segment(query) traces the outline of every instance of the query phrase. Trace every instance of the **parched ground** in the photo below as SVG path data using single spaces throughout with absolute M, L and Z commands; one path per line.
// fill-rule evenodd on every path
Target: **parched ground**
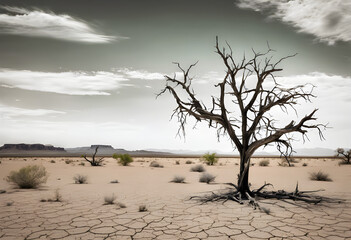
M 252 188 L 259 187 L 266 180 L 274 184 L 275 189 L 293 190 L 298 179 L 300 190 L 313 190 L 322 188 L 327 191 L 319 193 L 326 196 L 342 198 L 344 201 L 337 203 L 308 204 L 299 202 L 271 200 L 261 200 L 260 205 L 271 210 L 269 215 L 246 205 L 241 205 L 234 202 L 200 204 L 188 198 L 190 196 L 226 188 L 223 183 L 233 181 L 238 168 L 236 159 L 220 159 L 220 166 L 206 166 L 207 171 L 217 176 L 215 184 L 198 183 L 199 173 L 189 172 L 191 165 L 185 164 L 186 159 L 157 159 L 159 163 L 163 164 L 165 168 L 149 168 L 149 162 L 155 159 L 139 158 L 129 167 L 118 166 L 113 159 L 108 159 L 104 167 L 79 166 L 76 158 L 73 163 L 66 164 L 64 159 L 56 158 L 54 163 L 50 163 L 51 159 L 18 159 L 1 159 L 0 171 L 1 177 L 0 188 L 7 191 L 0 195 L 0 239 L 7 239 L 351 239 L 351 191 L 348 184 L 351 179 L 351 166 L 338 166 L 337 162 L 330 159 L 304 159 L 291 168 L 277 166 L 277 160 L 272 160 L 269 167 L 252 166 L 251 171 Z M 15 189 L 3 179 L 12 170 L 34 163 L 44 165 L 50 174 L 47 184 L 39 189 L 31 190 Z M 330 174 L 333 182 L 316 182 L 308 180 L 309 172 L 321 170 Z M 88 175 L 88 184 L 74 184 L 72 177 L 77 174 Z M 63 202 L 41 202 L 41 200 L 53 198 L 56 188 L 62 196 Z M 186 177 L 186 184 L 178 184 L 169 182 L 176 174 Z M 104 206 L 104 196 L 116 195 L 116 204 Z M 147 211 L 139 212 L 140 205 L 146 205 Z M 120 183 L 114 184 L 109 182 L 117 178 Z M 127 207 L 121 208 L 117 203 L 123 203 Z M 304 162 L 308 163 L 308 167 L 301 167 Z M 180 164 L 176 165 L 175 160 L 179 160 Z M 198 163 L 198 158 L 192 160 Z M 261 159 L 255 159 L 256 163 Z

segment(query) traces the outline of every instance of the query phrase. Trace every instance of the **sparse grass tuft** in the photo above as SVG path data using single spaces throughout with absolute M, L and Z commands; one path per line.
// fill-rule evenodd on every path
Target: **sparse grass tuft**
M 185 183 L 185 177 L 181 176 L 174 176 L 174 177 L 171 181 L 171 182 L 176 183 Z
M 78 175 L 74 176 L 74 178 L 73 178 L 76 184 L 86 184 L 87 182 L 88 177 L 84 175 L 76 174 Z
M 113 156 L 112 157 L 117 160 L 118 160 L 118 164 L 122 165 L 123 166 L 128 166 L 132 161 L 133 163 L 133 158 L 128 154 L 113 154 Z
M 163 165 L 160 164 L 156 161 L 152 161 L 149 166 L 151 167 L 162 168 L 163 168 Z
M 184 163 L 187 164 L 192 164 L 194 163 L 190 160 L 188 160 Z
M 6 179 L 7 181 L 15 184 L 20 188 L 36 188 L 47 181 L 48 175 L 46 170 L 45 167 L 37 165 L 28 165 L 30 166 L 23 167 L 18 171 L 14 171 L 10 172 L 10 174 Z
M 332 181 L 332 180 L 329 176 L 329 174 L 321 172 L 322 171 L 317 171 L 319 172 L 314 172 L 310 173 L 310 180 L 319 181 Z
M 116 197 L 113 193 L 112 195 L 106 196 L 104 198 L 104 205 L 110 205 L 114 204 L 115 199 L 116 201 Z
M 74 161 L 70 159 L 66 159 L 65 162 L 67 164 L 69 164 L 73 162 Z
M 146 205 L 142 204 L 144 205 L 140 205 L 139 208 L 139 212 L 145 212 L 149 210 L 147 208 Z
M 54 196 L 52 200 L 55 202 L 62 202 L 62 196 L 59 191 L 59 189 L 56 189 L 54 195 Z
M 206 171 L 203 165 L 199 164 L 197 165 L 196 165 L 192 167 L 191 167 L 190 171 L 193 172 L 205 172 Z
M 270 162 L 271 161 L 264 159 L 266 160 L 262 160 L 259 162 L 259 166 L 269 166 Z
M 84 166 L 85 166 L 85 163 L 83 162 L 81 162 L 77 165 Z
M 216 153 L 211 153 L 213 154 L 208 153 L 204 155 L 203 154 L 201 161 L 203 161 L 205 164 L 210 165 L 214 165 L 218 162 L 218 158 L 216 157 Z
M 212 182 L 214 182 L 214 181 L 216 177 L 213 175 L 209 173 L 205 173 L 201 174 L 201 175 L 199 179 L 199 182 L 204 182 L 208 184 Z

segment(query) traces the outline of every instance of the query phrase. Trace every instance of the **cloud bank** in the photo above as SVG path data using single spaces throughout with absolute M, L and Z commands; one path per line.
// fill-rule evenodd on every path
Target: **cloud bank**
M 123 86 L 123 82 L 127 80 L 123 75 L 114 73 L 101 71 L 86 73 L 88 72 L 43 72 L 24 70 L 17 70 L 0 68 L 0 87 L 17 88 L 27 90 L 65 94 L 72 95 L 110 95 L 109 91 L 117 89 Z
M 164 74 L 155 72 L 154 73 L 143 70 L 135 70 L 128 68 L 124 68 L 122 69 L 118 69 L 117 72 L 122 74 L 129 78 L 134 79 L 153 80 L 160 80 L 165 79 Z
M 45 12 L 41 10 L 29 10 L 22 8 L 4 6 L 0 6 L 0 9 L 6 10 L 6 13 L 0 13 L 0 33 L 5 34 L 18 35 L 36 37 L 44 37 L 57 39 L 67 41 L 101 44 L 102 43 L 109 43 L 121 37 L 110 36 L 104 35 L 99 33 L 86 22 L 68 15 L 57 15 L 52 12 Z
M 31 117 L 37 117 L 39 116 L 50 115 L 65 114 L 65 112 L 52 110 L 46 109 L 27 109 L 14 107 L 0 104 L 0 119 L 8 119 L 13 118 L 26 116 Z
M 295 27 L 300 32 L 306 33 L 314 35 L 317 39 L 330 45 L 334 44 L 338 41 L 344 41 L 346 42 L 351 41 L 351 2 L 342 0 L 289 0 L 291 1 L 283 0 L 278 0 L 274 1 L 266 0 L 239 0 L 237 6 L 241 8 L 264 12 L 268 10 L 270 17 L 278 19 Z

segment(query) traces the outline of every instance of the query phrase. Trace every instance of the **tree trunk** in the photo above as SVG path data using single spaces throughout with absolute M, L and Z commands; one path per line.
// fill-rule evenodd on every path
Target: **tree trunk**
M 245 169 L 245 165 L 248 164 L 250 159 L 244 154 L 242 154 L 240 162 L 240 171 L 238 181 L 238 190 L 243 196 L 247 195 L 244 193 L 251 193 L 249 185 L 249 167 L 251 166 L 248 166 L 246 172 Z M 241 183 L 240 180 L 240 179 L 242 179 Z

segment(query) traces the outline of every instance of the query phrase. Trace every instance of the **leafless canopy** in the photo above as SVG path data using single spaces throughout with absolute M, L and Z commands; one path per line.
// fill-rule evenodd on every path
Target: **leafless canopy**
M 91 160 L 88 159 L 86 155 L 81 156 L 92 165 L 90 166 L 101 166 L 103 161 L 104 161 L 104 157 L 98 158 L 96 157 L 98 150 L 99 146 L 98 145 L 95 149 L 94 153 Z
M 346 164 L 351 164 L 351 149 L 347 150 L 345 150 L 342 148 L 337 148 L 336 152 L 336 156 L 339 156 L 343 158 L 343 163 Z
M 273 60 L 273 51 L 270 47 L 264 52 L 256 52 L 252 49 L 252 57 L 248 59 L 244 56 L 239 62 L 235 59 L 231 48 L 228 43 L 226 48 L 220 48 L 216 37 L 215 52 L 219 55 L 225 67 L 225 75 L 221 81 L 214 86 L 218 89 L 218 96 L 211 96 L 211 104 L 206 106 L 196 95 L 192 87 L 192 79 L 190 72 L 196 63 L 184 69 L 179 63 L 175 63 L 182 72 L 181 78 L 173 77 L 166 75 L 166 83 L 165 87 L 158 96 L 168 92 L 172 95 L 177 104 L 171 117 L 176 117 L 180 125 L 178 133 L 183 132 L 185 135 L 185 126 L 189 117 L 195 118 L 197 122 L 206 121 L 210 127 L 216 128 L 218 137 L 222 134 L 227 134 L 240 153 L 240 169 L 237 185 L 233 184 L 240 196 L 254 193 L 250 191 L 248 179 L 251 155 L 260 147 L 275 143 L 282 155 L 289 157 L 292 151 L 292 140 L 291 133 L 300 133 L 305 140 L 308 130 L 315 129 L 319 134 L 320 138 L 323 138 L 322 131 L 326 126 L 322 124 L 315 123 L 317 108 L 297 121 L 291 120 L 286 126 L 279 126 L 276 119 L 270 114 L 274 108 L 280 108 L 282 112 L 295 111 L 297 116 L 296 104 L 300 101 L 310 102 L 313 97 L 313 85 L 301 85 L 287 88 L 279 84 L 275 75 L 282 70 L 279 66 L 282 61 L 295 55 L 287 56 L 277 60 Z
M 235 61 L 231 47 L 227 44 L 230 51 L 228 53 L 225 48 L 220 49 L 217 37 L 216 42 L 216 52 L 221 58 L 226 68 L 226 73 L 222 81 L 215 85 L 219 90 L 219 97 L 212 96 L 212 104 L 209 108 L 198 98 L 192 88 L 192 79 L 189 75 L 191 70 L 197 63 L 193 64 L 185 70 L 179 63 L 175 63 L 183 74 L 181 79 L 165 75 L 167 83 L 165 87 L 159 95 L 169 91 L 176 101 L 178 106 L 174 111 L 172 117 L 176 116 L 180 124 L 180 131 L 184 132 L 188 116 L 194 117 L 198 121 L 207 121 L 210 127 L 214 127 L 218 129 L 218 136 L 222 133 L 227 133 L 232 140 L 239 152 L 246 150 L 249 157 L 260 147 L 272 143 L 276 143 L 280 151 L 284 145 L 287 154 L 291 148 L 291 138 L 287 137 L 287 133 L 298 132 L 305 138 L 309 129 L 317 129 L 321 138 L 323 138 L 322 130 L 326 125 L 318 124 L 311 124 L 315 119 L 317 108 L 297 122 L 293 121 L 283 127 L 276 127 L 276 120 L 271 118 L 269 111 L 275 107 L 280 107 L 282 111 L 286 112 L 289 108 L 296 111 L 295 106 L 299 100 L 304 100 L 310 102 L 312 97 L 313 86 L 301 85 L 289 88 L 285 88 L 276 81 L 275 73 L 282 71 L 278 66 L 282 61 L 295 55 L 284 57 L 273 63 L 272 54 L 273 50 L 268 47 L 267 51 L 262 53 L 253 51 L 253 58 L 247 60 L 245 55 L 241 61 Z M 252 80 L 255 77 L 255 87 L 251 88 L 248 87 L 248 79 Z M 269 88 L 264 87 L 264 82 L 273 81 L 273 86 Z M 237 111 L 230 111 L 231 107 L 227 107 L 228 103 L 237 107 Z M 186 93 L 186 98 L 180 98 L 179 90 Z

